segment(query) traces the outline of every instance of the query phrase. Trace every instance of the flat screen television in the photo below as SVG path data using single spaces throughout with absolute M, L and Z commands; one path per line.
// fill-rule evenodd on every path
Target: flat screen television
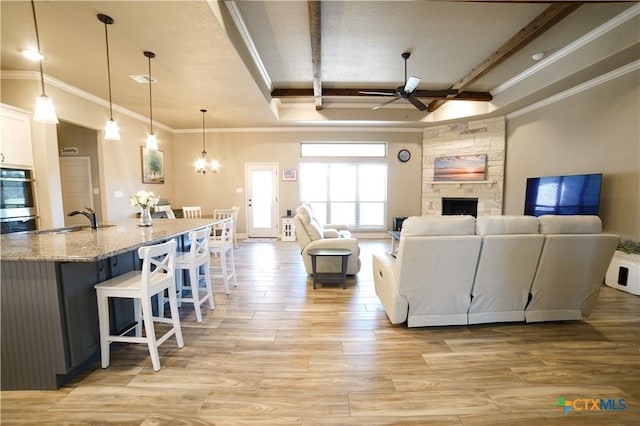
M 598 215 L 599 209 L 602 174 L 584 174 L 580 175 L 554 176 L 527 178 L 524 213 L 526 215 L 538 216 L 547 214 L 562 215 Z

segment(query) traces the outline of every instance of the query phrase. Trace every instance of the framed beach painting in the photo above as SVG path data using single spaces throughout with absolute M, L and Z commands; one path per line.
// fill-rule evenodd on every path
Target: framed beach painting
M 435 160 L 434 181 L 484 181 L 486 178 L 486 172 L 487 154 L 480 154 L 478 155 L 450 156 L 442 157 L 437 157 Z
M 141 146 L 142 172 L 142 183 L 159 184 L 164 184 L 165 180 L 164 165 L 164 158 L 163 151 L 157 150 L 152 150 Z

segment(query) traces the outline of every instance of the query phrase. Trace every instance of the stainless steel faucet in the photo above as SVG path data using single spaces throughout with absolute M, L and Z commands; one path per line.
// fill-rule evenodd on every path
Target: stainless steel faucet
M 69 216 L 74 216 L 80 214 L 84 215 L 86 217 L 90 220 L 90 225 L 91 229 L 97 229 L 97 219 L 96 214 L 94 210 L 88 207 L 85 207 L 84 210 L 75 210 L 67 214 Z

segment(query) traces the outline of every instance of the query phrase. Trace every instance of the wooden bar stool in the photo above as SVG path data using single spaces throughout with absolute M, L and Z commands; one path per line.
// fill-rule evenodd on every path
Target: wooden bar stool
M 237 286 L 234 257 L 233 236 L 233 228 L 234 224 L 233 219 L 228 218 L 215 225 L 209 243 L 210 254 L 214 254 L 215 258 L 218 259 L 218 264 L 211 267 L 212 271 L 221 273 L 219 274 L 214 274 L 213 277 L 220 277 L 223 281 L 226 294 L 229 294 L 229 281 L 232 280 L 235 288 Z
M 143 262 L 141 271 L 132 271 L 108 280 L 96 285 L 100 334 L 101 356 L 101 364 L 103 369 L 109 366 L 110 344 L 113 342 L 144 343 L 148 345 L 154 371 L 161 369 L 158 353 L 158 346 L 167 340 L 170 336 L 175 335 L 178 347 L 182 348 L 184 344 L 180 326 L 176 296 L 175 275 L 176 241 L 172 240 L 164 243 L 139 248 L 138 255 Z M 119 335 L 111 335 L 109 325 L 109 298 L 130 298 L 134 300 L 134 311 L 136 324 Z M 166 289 L 168 293 L 171 313 L 171 318 L 153 317 L 151 298 L 158 293 L 162 294 Z M 172 328 L 157 340 L 155 333 L 153 321 L 172 324 Z M 125 336 L 132 328 L 135 328 L 135 336 Z M 142 322 L 144 322 L 145 336 L 142 336 Z
M 199 230 L 189 232 L 189 238 L 191 245 L 189 252 L 178 252 L 176 256 L 175 267 L 177 271 L 177 301 L 180 306 L 182 302 L 193 303 L 197 321 L 202 323 L 201 305 L 208 300 L 210 309 L 214 309 L 214 301 L 211 284 L 210 265 L 209 238 L 211 231 L 211 227 L 206 227 Z M 164 316 L 164 305 L 167 298 L 158 296 L 159 305 L 159 316 Z M 189 270 L 189 285 L 185 285 L 183 282 L 182 270 Z M 202 278 L 204 280 L 205 288 L 205 293 L 200 295 L 200 282 Z M 187 291 L 191 297 L 186 297 L 182 294 Z

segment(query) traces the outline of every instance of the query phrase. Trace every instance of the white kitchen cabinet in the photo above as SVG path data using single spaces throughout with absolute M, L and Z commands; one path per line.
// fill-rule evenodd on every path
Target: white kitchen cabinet
M 34 163 L 32 146 L 30 120 L 30 114 L 4 105 L 0 105 L 0 163 L 4 166 L 19 166 L 32 168 Z

